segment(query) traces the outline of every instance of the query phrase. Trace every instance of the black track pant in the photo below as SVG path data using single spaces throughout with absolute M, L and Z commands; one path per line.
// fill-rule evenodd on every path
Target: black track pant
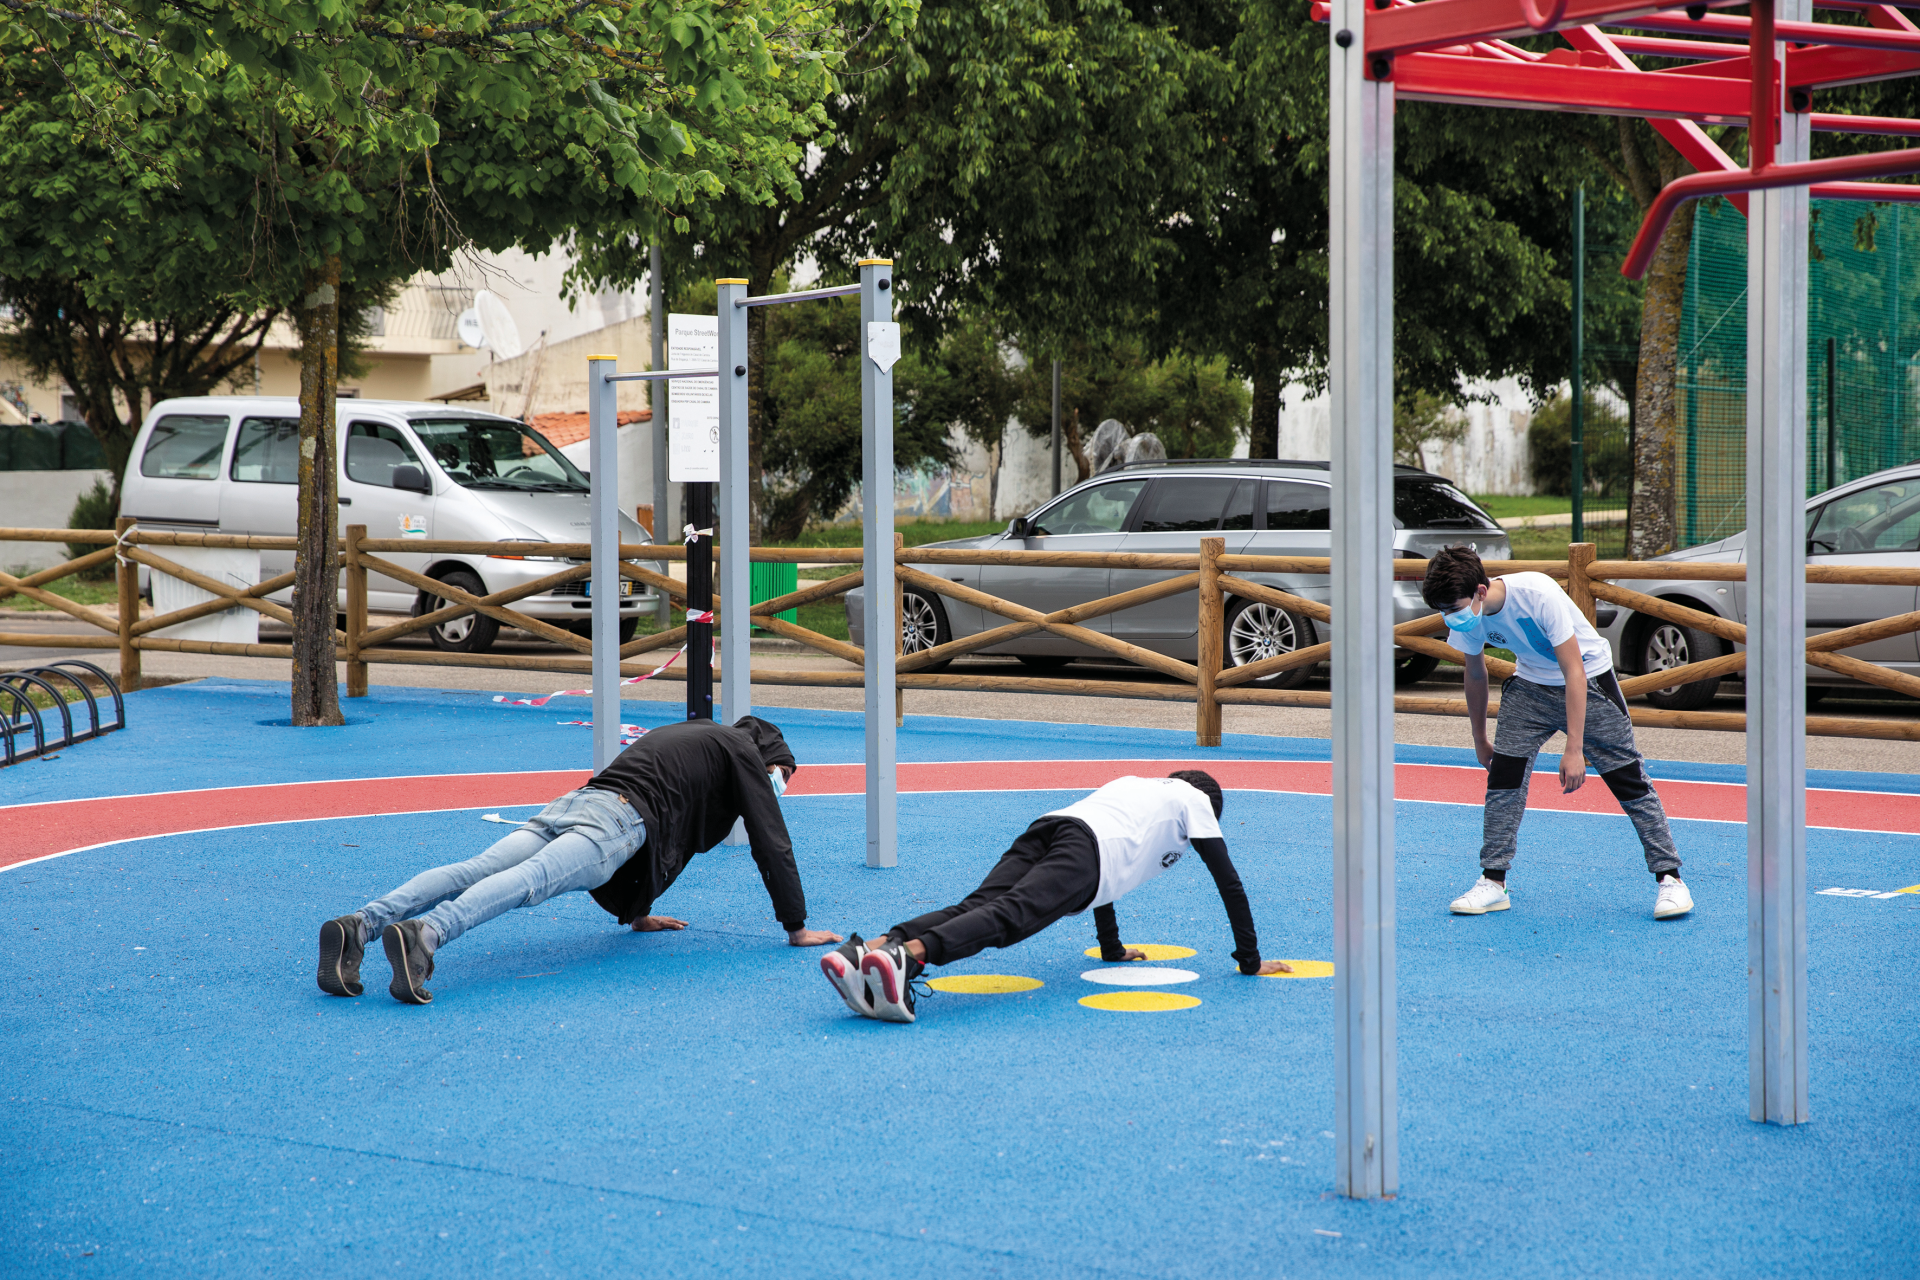
M 978 889 L 958 904 L 893 926 L 889 935 L 904 941 L 921 940 L 928 964 L 944 964 L 971 956 L 988 947 L 1008 947 L 1034 935 L 1066 916 L 1086 908 L 1098 891 L 1100 866 L 1097 842 L 1089 827 L 1075 818 L 1045 817 L 1034 822 L 1003 855 Z

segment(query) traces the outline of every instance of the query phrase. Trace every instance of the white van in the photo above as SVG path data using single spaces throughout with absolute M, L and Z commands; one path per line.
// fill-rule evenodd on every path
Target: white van
M 536 430 L 510 419 L 440 403 L 345 399 L 338 401 L 339 525 L 364 524 L 370 537 L 474 541 L 587 542 L 590 534 L 588 479 Z M 213 396 L 165 400 L 153 406 L 136 439 L 122 487 L 122 512 L 147 528 L 281 536 L 296 534 L 299 404 L 293 397 Z M 480 596 L 553 574 L 562 562 L 547 556 L 382 554 L 399 565 Z M 583 580 L 518 601 L 512 608 L 583 635 L 590 635 L 588 584 Z M 452 652 L 483 652 L 494 643 L 500 623 L 471 614 L 428 630 L 434 646 Z M 438 606 L 438 599 L 385 575 L 369 573 L 369 608 L 416 615 Z M 641 611 L 657 599 L 623 578 L 620 639 L 633 637 Z M 293 552 L 261 552 L 263 579 L 292 570 Z M 623 512 L 619 527 L 622 542 L 646 542 L 651 534 Z M 291 588 L 271 598 L 290 600 Z

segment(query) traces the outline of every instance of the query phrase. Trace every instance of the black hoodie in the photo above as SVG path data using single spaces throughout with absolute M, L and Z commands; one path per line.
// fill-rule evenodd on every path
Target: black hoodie
M 680 874 L 693 854 L 713 848 L 743 817 L 753 856 L 781 924 L 791 932 L 804 927 L 806 910 L 790 838 L 767 772 L 774 764 L 795 768 L 795 760 L 776 725 L 747 715 L 730 728 L 704 719 L 675 723 L 652 730 L 586 784 L 624 797 L 645 823 L 646 844 L 591 896 L 624 924 L 644 915 Z

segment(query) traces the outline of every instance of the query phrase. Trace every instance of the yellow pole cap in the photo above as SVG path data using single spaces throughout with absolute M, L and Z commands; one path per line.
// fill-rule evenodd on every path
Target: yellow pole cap
M 750 283 L 747 279 L 741 278 L 718 278 L 715 285 L 738 285 L 745 286 Z
M 608 354 L 587 355 L 588 361 L 607 360 L 617 360 L 619 356 Z
M 857 266 L 889 266 L 893 265 L 893 260 L 884 258 L 869 258 L 859 260 Z

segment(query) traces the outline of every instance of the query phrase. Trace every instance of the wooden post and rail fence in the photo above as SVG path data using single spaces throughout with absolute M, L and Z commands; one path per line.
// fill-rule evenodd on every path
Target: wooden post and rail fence
M 1092 695 L 1195 703 L 1198 745 L 1219 745 L 1222 705 L 1332 706 L 1331 692 L 1256 687 L 1267 676 L 1329 660 L 1332 645 L 1321 643 L 1239 666 L 1224 667 L 1224 617 L 1231 598 L 1265 602 L 1328 625 L 1330 607 L 1242 574 L 1328 576 L 1329 558 L 1226 554 L 1223 539 L 1203 539 L 1196 555 L 906 548 L 895 537 L 898 584 L 981 608 L 1005 623 L 898 659 L 896 700 L 908 689 Z M 591 575 L 588 543 L 504 543 L 372 538 L 356 524 L 338 541 L 346 626 L 335 633 L 337 659 L 345 664 L 348 697 L 365 696 L 372 663 L 590 673 L 593 640 L 510 608 L 516 602 Z M 291 645 L 176 639 L 155 632 L 235 607 L 291 624 L 289 609 L 264 597 L 292 586 L 292 571 L 243 589 L 215 580 L 165 557 L 164 548 L 193 547 L 294 551 L 294 538 L 140 529 L 123 517 L 115 531 L 0 529 L 0 540 L 103 544 L 101 549 L 20 578 L 0 571 L 0 599 L 22 595 L 96 628 L 99 636 L 0 631 L 0 645 L 119 650 L 122 685 L 137 689 L 143 651 L 164 651 L 291 659 Z M 1617 585 L 1637 580 L 1745 581 L 1742 563 L 1598 561 L 1591 544 L 1573 544 L 1565 561 L 1488 561 L 1489 575 L 1535 570 L 1556 578 L 1591 622 L 1598 600 L 1744 645 L 1745 626 Z M 864 650 L 774 616 L 784 611 L 842 595 L 862 584 L 861 549 L 751 548 L 752 562 L 846 564 L 850 572 L 751 606 L 752 625 L 852 665 L 847 671 L 753 669 L 754 684 L 861 688 Z M 1163 581 L 1046 614 L 927 573 L 912 564 L 1106 568 L 1168 571 Z M 952 659 L 1037 632 L 1049 633 L 1169 676 L 1173 683 L 943 671 Z M 387 559 L 396 553 L 546 556 L 573 562 L 535 581 L 480 598 Z M 1197 593 L 1197 663 L 1180 661 L 1083 625 L 1093 619 L 1191 591 Z M 1920 697 L 1920 679 L 1838 651 L 1920 629 L 1920 611 L 1832 631 L 1806 640 L 1807 663 L 1908 696 Z M 392 641 L 468 614 L 481 614 L 549 641 L 578 657 L 452 653 L 390 646 Z M 441 607 L 377 628 L 368 622 L 367 575 L 376 572 L 439 598 Z M 117 558 L 118 612 L 114 618 L 47 590 L 46 584 Z M 684 546 L 622 545 L 620 573 L 687 606 L 687 585 L 640 563 L 685 560 Z M 138 566 L 181 579 L 215 598 L 159 616 L 139 617 Z M 1745 670 L 1743 651 L 1619 681 L 1628 697 Z M 1807 716 L 1809 735 L 1920 741 L 1920 721 Z M 1639 725 L 1743 732 L 1745 713 L 1665 710 L 1637 705 L 1629 713 Z M 1920 570 L 1826 565 L 1806 568 L 1809 583 L 1920 585 Z M 1398 648 L 1458 663 L 1437 612 L 1393 628 Z M 628 640 L 620 646 L 622 676 L 650 671 L 639 655 L 685 644 L 685 625 Z M 1465 716 L 1464 698 L 1399 694 L 1397 712 Z M 1425 560 L 1394 560 L 1396 578 L 1421 577 Z M 1489 656 L 1488 675 L 1497 682 L 1512 673 L 1513 665 Z M 685 679 L 684 671 L 669 669 L 662 678 Z

